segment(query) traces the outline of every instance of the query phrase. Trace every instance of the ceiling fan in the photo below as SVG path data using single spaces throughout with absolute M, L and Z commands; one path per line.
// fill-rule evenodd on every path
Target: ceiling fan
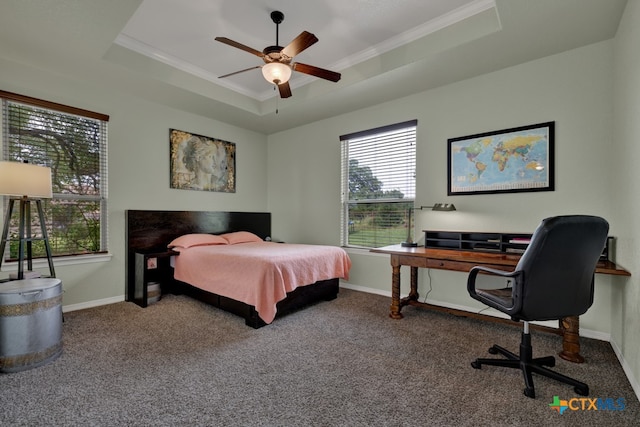
M 224 78 L 261 67 L 263 75 L 268 82 L 274 84 L 278 87 L 281 98 L 289 98 L 292 94 L 288 83 L 293 70 L 299 72 L 335 82 L 340 80 L 341 74 L 336 72 L 297 62 L 291 62 L 294 57 L 318 41 L 314 34 L 304 31 L 285 47 L 279 46 L 278 35 L 279 24 L 284 20 L 284 14 L 279 11 L 273 11 L 270 16 L 272 20 L 276 25 L 276 45 L 267 47 L 261 52 L 252 48 L 224 37 L 216 37 L 215 40 L 247 52 L 262 58 L 265 64 L 230 73 L 219 77 Z

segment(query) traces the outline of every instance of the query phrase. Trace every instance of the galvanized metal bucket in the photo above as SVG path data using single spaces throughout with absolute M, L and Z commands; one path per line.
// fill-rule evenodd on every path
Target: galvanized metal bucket
M 21 371 L 41 366 L 54 360 L 62 354 L 62 287 L 60 279 L 50 278 L 37 278 L 0 283 L 0 372 L 8 373 Z

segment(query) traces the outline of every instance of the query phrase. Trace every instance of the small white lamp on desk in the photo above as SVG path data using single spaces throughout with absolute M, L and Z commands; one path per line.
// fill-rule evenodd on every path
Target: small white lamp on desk
M 6 161 L 0 161 L 0 194 L 10 196 L 9 203 L 4 222 L 4 226 L 0 246 L 0 267 L 3 260 L 7 241 L 10 240 L 9 231 L 14 202 L 19 201 L 19 228 L 18 273 L 16 279 L 21 280 L 25 278 L 24 264 L 25 258 L 25 245 L 26 249 L 27 272 L 32 271 L 32 241 L 37 240 L 43 240 L 45 247 L 51 277 L 56 277 L 42 208 L 41 198 L 52 198 L 52 191 L 51 168 L 25 163 Z M 36 202 L 42 237 L 34 238 L 31 232 L 31 201 Z
M 456 209 L 454 204 L 446 203 L 437 203 L 432 206 L 421 206 L 418 208 L 413 207 L 409 209 L 408 221 L 407 232 L 407 237 L 405 241 L 401 243 L 401 247 L 418 247 L 417 243 L 412 240 L 412 211 L 417 209 L 421 210 L 430 209 L 434 211 L 455 211 Z

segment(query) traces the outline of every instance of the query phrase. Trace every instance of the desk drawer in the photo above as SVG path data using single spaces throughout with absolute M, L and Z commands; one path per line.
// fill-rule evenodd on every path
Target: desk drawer
M 392 255 L 392 265 L 402 265 L 414 267 L 425 268 L 427 267 L 427 258 L 407 255 Z
M 426 268 L 442 269 L 456 271 L 468 272 L 471 268 L 478 264 L 465 262 L 447 260 L 433 259 L 427 259 Z

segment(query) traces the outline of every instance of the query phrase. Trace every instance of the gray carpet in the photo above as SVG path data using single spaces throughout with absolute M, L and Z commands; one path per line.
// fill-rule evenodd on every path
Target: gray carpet
M 537 399 L 524 397 L 521 372 L 489 366 L 477 371 L 469 365 L 475 357 L 488 357 L 487 348 L 495 342 L 517 351 L 520 329 L 411 307 L 404 308 L 405 319 L 393 320 L 388 317 L 389 298 L 343 289 L 335 301 L 323 302 L 276 320 L 273 324 L 256 331 L 244 325 L 244 320 L 183 296 L 168 296 L 145 310 L 131 303 L 120 303 L 66 314 L 63 333 L 64 351 L 60 358 L 45 366 L 18 373 L 0 375 L 0 426 L 187 426 L 424 426 L 428 425 L 483 426 L 608 426 L 637 426 L 640 419 L 640 405 L 608 342 L 582 339 L 582 352 L 588 363 L 574 364 L 557 358 L 556 370 L 589 383 L 592 399 L 624 398 L 625 408 L 619 411 L 567 410 L 562 415 L 548 407 L 555 395 L 563 399 L 577 398 L 571 387 L 534 375 Z M 556 354 L 560 346 L 560 337 L 533 331 L 534 356 Z

